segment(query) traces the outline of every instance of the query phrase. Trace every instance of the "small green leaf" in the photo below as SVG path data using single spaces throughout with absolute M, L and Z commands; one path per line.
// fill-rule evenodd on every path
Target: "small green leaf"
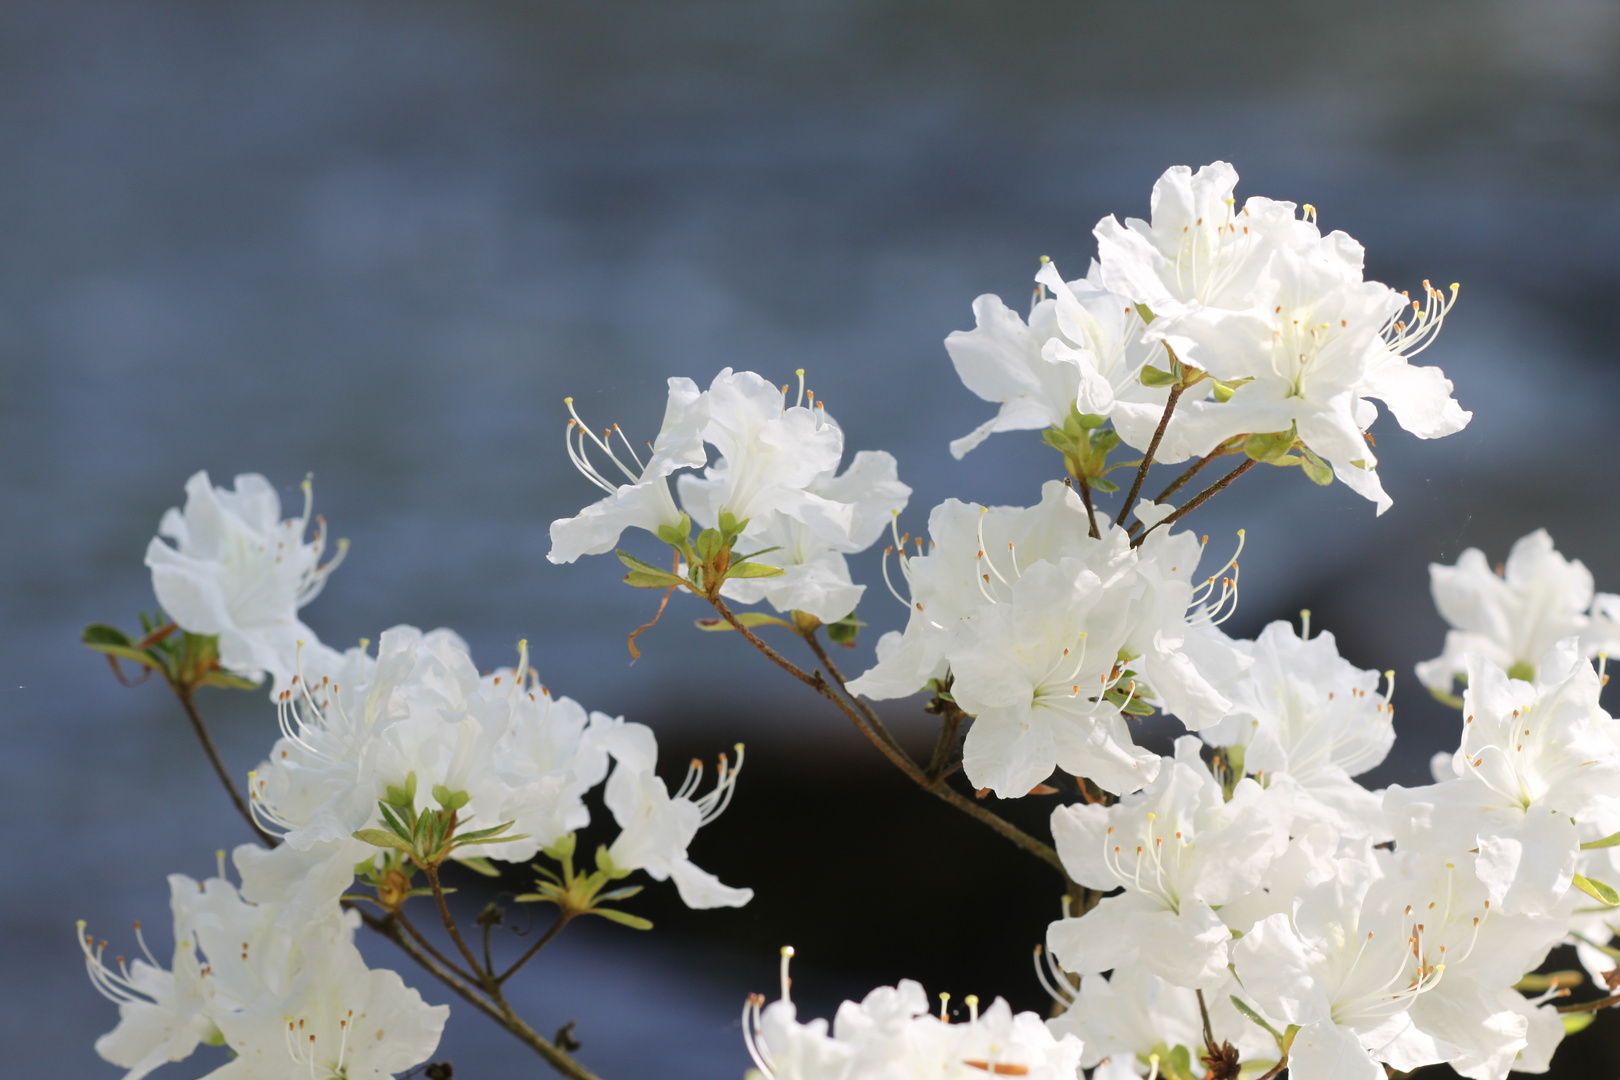
M 486 858 L 479 856 L 457 856 L 455 861 L 481 875 L 488 877 L 500 877 L 500 871 Z
M 1607 907 L 1620 907 L 1620 894 L 1612 887 L 1605 883 L 1576 874 L 1573 879 L 1573 884 L 1582 891 L 1596 899 Z
M 714 529 L 705 529 L 696 536 L 695 548 L 700 558 L 707 562 L 712 561 L 719 552 L 728 548 L 730 544 L 724 534 Z
M 865 624 L 856 619 L 853 613 L 842 619 L 826 626 L 829 639 L 838 644 L 848 647 L 855 644 L 859 630 Z
M 763 564 L 753 563 L 734 564 L 728 571 L 727 578 L 763 578 L 781 576 L 786 572 L 780 568 Z
M 734 567 L 738 564 L 778 550 L 782 550 L 781 546 L 774 546 L 769 548 L 763 549 L 741 556 L 733 555 L 730 561 L 730 565 Z
M 1597 1015 L 1593 1012 L 1563 1014 L 1561 1018 L 1566 1035 L 1574 1034 L 1586 1029 L 1595 1019 Z
M 1264 1029 L 1280 1042 L 1284 1037 L 1257 1012 L 1233 994 L 1230 999 L 1236 1008 L 1243 1016 Z
M 1274 464 L 1279 464 L 1285 461 L 1297 438 L 1297 431 L 1292 426 L 1289 430 L 1269 433 L 1254 433 L 1247 435 L 1243 448 L 1248 457 L 1259 462 Z
M 90 624 L 81 632 L 81 642 L 89 647 L 96 648 L 104 645 L 132 649 L 134 644 L 123 632 L 114 627 L 104 624 Z
M 397 849 L 408 853 L 412 851 L 411 843 L 391 832 L 379 829 L 363 829 L 352 834 L 354 838 L 378 847 L 391 848 Z
M 792 624 L 782 619 L 764 612 L 747 611 L 736 613 L 737 620 L 745 627 L 753 627 L 765 625 L 778 625 L 793 629 Z M 734 629 L 728 621 L 716 618 L 694 620 L 699 629 L 710 632 L 729 631 Z
M 1455 709 L 1463 709 L 1465 705 L 1463 700 L 1460 696 L 1436 689 L 1430 688 L 1430 693 L 1435 699 L 1448 706 Z
M 542 849 L 543 853 L 552 859 L 560 862 L 574 855 L 577 845 L 577 834 L 571 832 L 559 838 L 550 845 Z
M 219 671 L 213 671 L 203 678 L 203 685 L 234 689 L 252 690 L 258 688 L 258 684 L 247 678 Z
M 634 885 L 611 890 L 600 894 L 599 899 L 604 900 L 616 900 L 629 898 L 643 891 L 644 886 Z
M 1334 476 L 1331 467 L 1309 448 L 1301 446 L 1301 457 L 1300 466 L 1308 478 L 1313 482 L 1321 486 L 1328 486 L 1333 482 Z
M 1509 678 L 1527 682 L 1534 682 L 1536 675 L 1535 667 L 1529 663 L 1521 660 L 1514 663 L 1506 672 Z
M 1151 365 L 1144 365 L 1141 371 L 1140 380 L 1144 386 L 1152 387 L 1171 386 L 1180 380 L 1171 373 Z
M 1145 304 L 1136 303 L 1136 310 L 1139 316 L 1145 324 L 1153 322 L 1156 316 L 1153 311 Z
M 1102 477 L 1097 477 L 1090 480 L 1090 486 L 1097 491 L 1110 493 L 1119 491 L 1119 486 L 1115 483 Z
M 1600 839 L 1580 844 L 1581 850 L 1589 850 L 1612 847 L 1620 845 L 1620 832 L 1616 832 Z
M 640 930 L 652 930 L 653 924 L 650 920 L 624 912 L 612 909 L 593 908 L 590 913 L 598 915 L 625 926 Z
M 467 792 L 463 791 L 452 792 L 448 787 L 442 784 L 435 784 L 432 791 L 435 801 L 446 811 L 454 812 L 466 805 L 470 798 Z
M 623 581 L 630 586 L 640 588 L 666 589 L 680 587 L 686 583 L 683 579 L 667 572 L 652 574 L 640 571 L 633 571 L 625 575 Z
M 1191 1064 L 1191 1054 L 1186 1046 L 1179 1044 L 1170 1051 L 1167 1059 L 1161 1062 L 1161 1069 L 1177 1080 L 1194 1080 Z

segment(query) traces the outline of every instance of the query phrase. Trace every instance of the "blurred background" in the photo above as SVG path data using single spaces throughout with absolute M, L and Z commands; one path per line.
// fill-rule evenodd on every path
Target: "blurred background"
M 138 917 L 167 952 L 167 873 L 210 874 L 215 850 L 247 839 L 164 689 L 125 689 L 75 639 L 91 620 L 131 626 L 152 601 L 142 549 L 192 471 L 265 473 L 296 507 L 298 481 L 313 471 L 317 508 L 354 549 L 305 619 L 339 647 L 399 622 L 457 628 L 486 669 L 509 662 L 524 635 L 550 688 L 657 729 L 669 775 L 742 739 L 750 756 L 733 808 L 694 844 L 694 860 L 759 897 L 742 911 L 687 913 L 665 884 L 635 900 L 656 931 L 582 925 L 515 981 L 521 1009 L 545 1032 L 574 1019 L 583 1061 L 608 1079 L 739 1077 L 746 1063 L 736 1019 L 747 991 L 773 989 L 777 947 L 797 945 L 796 996 L 808 1014 L 902 977 L 1042 1008 L 1028 955 L 1059 903 L 1050 872 L 906 784 L 835 713 L 729 636 L 698 634 L 678 599 L 631 665 L 624 638 L 654 607 L 609 558 L 548 565 L 547 525 L 597 497 L 563 455 L 564 395 L 593 423 L 654 436 L 666 378 L 747 366 L 783 382 L 801 365 L 856 448 L 890 449 L 914 492 L 909 529 L 945 496 L 1026 504 L 1062 464 L 1033 434 L 999 435 L 958 464 L 945 447 L 993 411 L 960 387 L 940 343 L 986 291 L 1023 308 L 1040 254 L 1079 276 L 1102 214 L 1145 215 L 1151 183 L 1167 165 L 1234 161 L 1249 193 L 1306 202 L 1367 245 L 1369 275 L 1403 288 L 1461 281 L 1462 299 L 1433 351 L 1475 419 L 1461 435 L 1422 445 L 1385 420 L 1375 428 L 1391 512 L 1286 469 L 1254 473 L 1194 519 L 1219 550 L 1247 526 L 1243 603 L 1227 630 L 1248 635 L 1307 606 L 1358 666 L 1396 669 L 1399 743 L 1370 783 L 1423 783 L 1431 752 L 1456 745 L 1457 715 L 1431 702 L 1409 672 L 1442 646 L 1425 565 L 1479 545 L 1493 561 L 1537 525 L 1620 592 L 1612 454 L 1620 387 L 1612 357 L 1620 279 L 1620 5 L 1594 0 L 1187 4 L 821 0 L 811 3 L 6 3 L 0 4 L 0 629 L 0 784 L 12 814 L 0 884 L 0 1039 L 15 1075 L 116 1077 L 90 1046 L 116 1017 L 83 977 L 72 921 L 122 943 Z M 462 1079 L 548 1074 L 515 1041 L 459 1005 L 439 1053 Z M 272 710 L 259 694 L 205 691 L 201 701 L 232 770 L 252 768 L 275 734 Z M 1571 1076 L 1620 1049 L 1620 1024 L 1607 1014 L 1554 1063 Z M 904 612 L 877 586 L 860 609 L 870 626 L 844 666 L 859 671 Z M 434 1002 L 449 996 L 381 942 L 364 943 L 373 963 L 397 966 Z M 915 700 L 888 710 L 904 737 L 926 744 L 932 728 Z M 1040 831 L 1051 799 L 1001 808 Z M 158 1075 L 199 1075 L 219 1059 L 203 1055 Z M 859 557 L 856 579 L 877 582 L 875 559 Z

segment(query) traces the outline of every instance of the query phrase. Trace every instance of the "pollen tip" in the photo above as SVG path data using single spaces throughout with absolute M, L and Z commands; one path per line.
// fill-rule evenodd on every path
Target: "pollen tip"
M 790 945 L 783 945 L 780 950 L 780 955 L 784 957 L 793 957 L 795 953 L 794 947 Z

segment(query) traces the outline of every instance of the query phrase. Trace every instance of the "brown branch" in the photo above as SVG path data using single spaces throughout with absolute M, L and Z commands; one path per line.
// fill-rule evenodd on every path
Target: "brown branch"
M 752 644 L 774 662 L 833 703 L 886 758 L 922 788 L 980 821 L 1011 841 L 1063 873 L 1062 863 L 1054 849 L 949 787 L 945 779 L 932 779 L 896 744 L 892 744 L 866 723 L 860 713 L 848 703 L 819 672 L 812 676 L 778 654 L 742 624 L 718 595 L 707 596 L 720 615 Z
M 1132 547 L 1139 547 L 1154 528 L 1167 527 L 1225 488 L 1257 463 L 1256 459 L 1246 458 L 1241 464 L 1155 525 L 1146 530 L 1132 541 Z
M 941 728 L 930 761 L 927 771 L 929 778 L 936 782 L 944 778 L 950 753 L 953 748 L 964 714 L 952 704 L 946 702 L 946 707 L 942 715 Z
M 1131 516 L 1136 497 L 1140 492 L 1172 415 L 1188 384 L 1178 381 L 1171 389 L 1161 418 L 1137 471 L 1132 485 L 1122 504 L 1116 523 L 1122 525 Z
M 231 779 L 192 698 L 192 691 L 175 686 L 174 690 L 193 727 L 195 733 L 204 751 L 236 809 L 263 843 L 272 848 L 279 843 L 278 839 L 261 826 Z
M 459 996 L 535 1051 L 558 1072 L 572 1080 L 600 1080 L 593 1073 L 538 1033 L 514 1013 L 502 998 L 497 998 L 495 1003 L 486 1000 L 462 980 L 444 969 L 399 932 L 398 925 L 393 918 L 380 918 L 363 911 L 360 916 L 368 927 L 394 943 L 422 967 Z
M 1089 536 L 1095 539 L 1100 539 L 1100 532 L 1096 520 L 1089 480 L 1085 475 L 1083 470 L 1076 470 L 1075 479 L 1078 484 L 1081 497 L 1088 516 Z
M 439 879 L 437 867 L 428 866 L 423 868 L 438 908 L 443 923 L 447 932 L 465 960 L 468 968 L 487 992 L 493 992 L 499 984 L 494 983 L 492 974 L 484 970 L 463 938 L 457 925 L 448 908 Z
M 1556 1007 L 1556 1011 L 1560 1014 L 1566 1014 L 1588 1012 L 1594 1012 L 1620 1004 L 1620 994 L 1584 1003 L 1560 1006 Z
M 1204 997 L 1201 989 L 1194 989 L 1200 1013 L 1202 1025 L 1202 1031 L 1207 1050 L 1212 1055 L 1218 1053 L 1219 1048 L 1214 1039 L 1209 1015 Z
M 395 922 L 412 937 L 420 948 L 431 956 L 439 963 L 466 981 L 476 984 L 481 981 L 475 976 L 462 969 L 435 947 L 400 910 L 392 913 Z
M 1269 1070 L 1257 1080 L 1271 1080 L 1286 1068 L 1288 1064 L 1288 1056 L 1285 1052 L 1279 1061 Z
M 1187 483 L 1206 466 L 1220 456 L 1238 451 L 1232 447 L 1232 443 L 1241 440 L 1240 436 L 1238 440 L 1226 440 L 1209 453 L 1195 462 L 1174 479 L 1153 501 L 1157 505 L 1163 502 Z
M 503 984 L 506 980 L 528 962 L 557 935 L 573 916 L 568 914 L 562 914 L 544 934 L 516 961 L 502 974 L 495 978 L 496 985 Z

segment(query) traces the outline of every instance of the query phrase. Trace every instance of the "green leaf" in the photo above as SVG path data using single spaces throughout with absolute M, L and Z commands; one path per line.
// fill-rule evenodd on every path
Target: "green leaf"
M 219 671 L 212 671 L 202 680 L 202 685 L 213 686 L 225 688 L 249 690 L 258 688 L 259 684 L 249 679 Z
M 457 856 L 455 861 L 481 875 L 488 877 L 500 877 L 500 871 L 486 858 L 479 856 Z
M 463 791 L 452 792 L 445 784 L 434 784 L 432 793 L 435 800 L 444 810 L 452 812 L 457 810 L 466 805 L 470 798 L 467 792 Z
M 560 862 L 574 855 L 577 845 L 577 834 L 571 832 L 559 838 L 550 845 L 542 849 L 543 853 L 552 859 Z
M 408 853 L 412 851 L 410 843 L 403 838 L 389 831 L 378 829 L 363 829 L 352 834 L 354 838 L 379 847 L 397 849 Z
M 785 571 L 780 568 L 763 564 L 753 563 L 734 564 L 728 571 L 727 578 L 764 578 L 784 575 Z
M 779 545 L 763 549 L 741 556 L 733 555 L 730 561 L 730 565 L 734 567 L 738 564 L 778 550 L 782 550 L 781 546 Z
M 149 667 L 156 668 L 160 666 L 159 661 L 145 651 L 137 649 L 125 634 L 113 627 L 102 624 L 91 624 L 85 628 L 81 635 L 81 642 L 88 647 L 104 654 L 128 660 Z
M 1300 466 L 1310 480 L 1321 486 L 1329 486 L 1333 481 L 1334 475 L 1330 466 L 1326 463 L 1315 453 L 1308 448 L 1302 446 Z
M 656 535 L 671 546 L 679 549 L 684 547 L 689 540 L 691 525 L 690 518 L 683 512 L 679 525 L 660 525 L 656 531 Z
M 599 900 L 617 900 L 631 897 L 643 891 L 644 886 L 634 885 L 611 890 L 600 894 Z
M 856 619 L 852 612 L 850 615 L 836 622 L 827 625 L 827 631 L 829 639 L 836 643 L 847 647 L 855 644 L 859 630 L 865 624 Z
M 523 836 L 501 836 L 514 825 L 515 821 L 509 821 L 504 823 L 488 828 L 457 834 L 455 838 L 458 843 L 473 843 L 487 841 L 500 835 L 502 842 L 524 838 Z
M 1587 842 L 1580 845 L 1581 850 L 1590 850 L 1602 848 L 1606 848 L 1620 845 L 1620 832 L 1616 832 L 1601 839 Z
M 716 555 L 722 550 L 729 548 L 729 543 L 724 534 L 714 529 L 705 529 L 696 536 L 695 548 L 700 558 L 706 562 L 713 561 Z
M 1230 999 L 1238 1011 L 1245 1017 L 1265 1030 L 1280 1042 L 1283 1036 L 1253 1009 L 1233 994 Z
M 748 611 L 735 614 L 738 620 L 745 628 L 766 625 L 778 625 L 794 629 L 791 623 L 765 612 Z M 729 631 L 734 629 L 728 621 L 716 618 L 694 620 L 699 629 L 710 632 Z
M 676 575 L 637 558 L 622 550 L 617 550 L 616 554 L 624 565 L 631 570 L 624 580 L 633 587 L 656 588 L 669 588 L 684 584 L 684 580 Z
M 1136 311 L 1145 324 L 1150 323 L 1156 318 L 1155 314 L 1146 304 L 1138 303 L 1136 306 Z
M 640 930 L 652 930 L 653 924 L 650 920 L 624 912 L 612 909 L 593 908 L 590 913 L 601 916 L 619 924 Z
M 1116 483 L 1101 477 L 1091 479 L 1090 484 L 1093 490 L 1109 493 L 1116 492 L 1120 489 Z
M 1620 894 L 1612 887 L 1605 883 L 1576 874 L 1573 879 L 1573 884 L 1582 891 L 1596 899 L 1607 907 L 1620 907 Z
M 1433 697 L 1442 703 L 1454 709 L 1463 709 L 1465 704 L 1460 696 L 1436 689 L 1430 688 L 1430 692 Z
M 1595 1019 L 1597 1015 L 1593 1012 L 1563 1014 L 1561 1018 L 1566 1035 L 1574 1034 L 1586 1029 Z
M 1247 435 L 1244 444 L 1244 450 L 1248 457 L 1259 462 L 1279 464 L 1285 461 L 1297 438 L 1297 431 L 1292 427 L 1286 431 L 1266 433 L 1254 433 Z
M 1140 375 L 1140 381 L 1145 386 L 1152 387 L 1171 386 L 1180 380 L 1171 373 L 1151 365 L 1144 365 Z
M 1075 416 L 1080 427 L 1084 429 L 1093 429 L 1101 427 L 1109 422 L 1106 416 L 1091 414 L 1079 414 L 1077 409 L 1071 405 L 1071 415 Z M 1116 442 L 1119 440 L 1116 435 Z

